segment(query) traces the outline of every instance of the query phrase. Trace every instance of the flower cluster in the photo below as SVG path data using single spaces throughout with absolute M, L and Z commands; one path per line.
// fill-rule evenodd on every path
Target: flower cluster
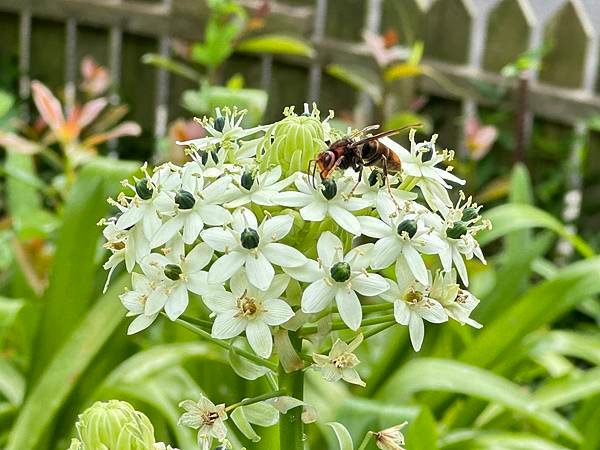
M 475 235 L 491 225 L 480 217 L 480 208 L 459 191 L 457 204 L 450 199 L 451 183 L 463 184 L 445 163 L 452 159 L 452 152 L 437 149 L 435 136 L 429 141 L 417 143 L 412 130 L 410 151 L 387 137 L 380 141 L 399 156 L 403 170 L 386 175 L 379 167 L 364 167 L 362 177 L 354 171 L 335 170 L 326 180 L 308 172 L 308 165 L 335 137 L 345 135 L 320 119 L 317 109 L 298 115 L 287 109 L 285 118 L 276 124 L 245 130 L 240 127 L 243 111 L 223 109 L 215 118 L 201 120 L 208 135 L 196 140 L 184 142 L 191 160 L 181 166 L 167 163 L 151 170 L 144 166 L 141 177 L 123 181 L 126 192 L 108 201 L 119 210 L 116 216 L 102 221 L 110 257 L 104 267 L 112 273 L 122 262 L 132 277 L 132 288 L 120 296 L 129 316 L 135 317 L 127 330 L 133 334 L 150 326 L 161 312 L 174 322 L 195 302 L 195 311 L 206 311 L 206 317 L 198 322 L 214 340 L 230 340 L 242 334 L 257 358 L 270 359 L 274 347 L 283 354 L 273 336 L 278 329 L 308 336 L 321 333 L 323 320 L 329 321 L 329 329 L 363 330 L 367 326 L 388 321 L 408 326 L 413 347 L 418 351 L 424 339 L 424 321 L 439 323 L 452 319 L 475 327 L 482 326 L 470 317 L 479 300 L 469 292 L 465 261 L 475 257 L 486 263 Z M 361 334 L 349 344 L 338 339 L 324 354 L 314 353 L 312 359 L 328 381 L 342 379 L 362 386 L 363 382 L 354 367 L 360 362 L 353 352 L 363 339 Z M 223 440 L 225 413 L 207 402 L 197 407 L 210 416 L 212 437 Z M 202 423 L 183 420 L 187 424 L 204 431 Z M 322 336 L 312 341 L 316 348 L 324 343 Z M 189 411 L 195 408 L 189 403 L 183 405 Z M 383 315 L 388 307 L 392 315 Z

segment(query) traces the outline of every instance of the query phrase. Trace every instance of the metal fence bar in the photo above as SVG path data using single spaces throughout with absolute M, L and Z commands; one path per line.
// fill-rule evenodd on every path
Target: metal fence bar
M 118 23 L 110 27 L 109 34 L 109 41 L 108 64 L 112 83 L 109 98 L 109 102 L 114 105 L 118 104 L 120 101 L 119 88 L 121 81 L 121 66 L 122 48 L 123 34 L 122 27 Z M 118 139 L 113 139 L 108 142 L 108 147 L 112 155 L 116 157 L 116 150 L 118 143 Z M 121 0 L 113 0 L 117 3 L 121 3 Z
M 73 107 L 75 103 L 76 91 L 77 69 L 77 21 L 71 18 L 66 21 L 65 30 L 65 102 L 66 110 L 70 111 Z
M 30 6 L 30 0 L 26 0 L 20 15 L 19 32 L 19 95 L 20 99 L 24 101 L 28 99 L 30 95 L 30 75 L 31 35 L 32 12 Z M 24 120 L 28 120 L 29 116 L 29 109 L 26 102 L 23 102 L 22 115 Z
M 327 14 L 327 6 L 328 0 L 317 0 L 313 26 L 313 33 L 311 38 L 312 42 L 316 45 L 320 44 L 324 36 Z M 318 102 L 320 95 L 320 89 L 322 77 L 322 65 L 316 60 L 309 66 L 309 81 L 307 99 L 311 102 Z

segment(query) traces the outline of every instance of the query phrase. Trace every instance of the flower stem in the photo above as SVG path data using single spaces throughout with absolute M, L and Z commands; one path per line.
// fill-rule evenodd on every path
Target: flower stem
M 395 321 L 394 314 L 376 317 L 363 320 L 361 324 L 361 327 L 380 324 L 389 323 L 393 324 Z M 319 332 L 317 326 L 308 326 L 300 329 L 299 333 L 301 337 Z M 346 329 L 347 325 L 341 321 L 333 321 L 331 326 L 331 330 L 339 330 Z
M 364 450 L 366 449 L 373 434 L 373 432 L 372 431 L 368 431 L 365 435 L 364 439 L 363 440 L 357 450 Z
M 263 394 L 259 396 L 248 398 L 234 404 L 230 405 L 225 408 L 225 411 L 228 412 L 238 407 L 245 406 L 260 402 L 268 399 L 285 395 L 286 391 L 282 389 L 279 390 Z
M 303 450 L 304 446 L 303 441 L 303 424 L 301 417 L 303 407 L 300 406 L 290 409 L 286 414 L 280 414 L 279 428 L 280 432 L 280 450 Z M 284 368 L 280 364 L 278 373 L 280 389 L 285 390 L 290 396 L 299 400 L 303 400 L 304 383 L 304 372 L 301 370 L 289 373 L 285 372 Z M 302 340 L 294 333 L 290 333 L 290 339 L 296 351 L 300 353 Z
M 231 350 L 243 357 L 257 364 L 268 368 L 272 370 L 277 370 L 277 365 L 274 363 L 237 347 L 233 346 L 226 342 L 212 337 L 208 332 L 182 319 L 176 319 L 176 322 L 183 326 L 185 328 L 195 333 L 204 339 L 213 343 L 227 350 Z

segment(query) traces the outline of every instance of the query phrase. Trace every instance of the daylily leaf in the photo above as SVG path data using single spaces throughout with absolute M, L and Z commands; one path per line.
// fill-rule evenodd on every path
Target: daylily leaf
M 312 58 L 315 54 L 315 50 L 305 40 L 285 35 L 269 34 L 248 38 L 241 41 L 235 47 L 236 51 L 251 53 L 284 54 L 288 55 L 301 56 Z

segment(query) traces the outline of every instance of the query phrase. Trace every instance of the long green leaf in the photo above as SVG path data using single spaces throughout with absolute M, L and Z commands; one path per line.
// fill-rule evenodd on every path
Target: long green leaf
M 382 89 L 377 74 L 363 67 L 338 64 L 329 64 L 326 68 L 326 73 L 344 82 L 354 88 L 367 94 L 375 104 L 380 104 L 382 100 Z
M 594 250 L 581 238 L 577 235 L 572 233 L 558 220 L 541 209 L 529 205 L 521 204 L 506 204 L 494 208 L 484 213 L 484 217 L 492 221 L 493 229 L 482 233 L 478 237 L 480 244 L 484 245 L 513 231 L 531 228 L 545 228 L 553 231 L 570 242 L 580 254 L 586 257 L 590 257 L 595 254 Z
M 236 46 L 236 51 L 251 53 L 281 54 L 307 57 L 311 58 L 315 55 L 315 51 L 307 41 L 290 36 L 274 34 L 266 34 L 260 36 L 247 38 L 239 42 Z
M 390 378 L 378 396 L 387 401 L 407 401 L 415 394 L 422 391 L 437 391 L 459 393 L 487 400 L 498 404 L 519 413 L 537 423 L 544 424 L 552 428 L 564 436 L 576 442 L 580 440 L 579 432 L 565 419 L 551 409 L 545 408 L 519 386 L 489 371 L 454 361 L 429 358 L 425 358 L 410 361 Z
M 550 408 L 554 408 L 578 401 L 600 393 L 600 368 L 595 368 L 580 373 L 574 374 L 565 378 L 553 381 L 543 386 L 535 392 L 534 397 L 541 405 Z
M 331 422 L 326 424 L 332 428 L 337 438 L 340 450 L 353 450 L 353 442 L 349 432 L 343 424 L 336 422 Z
M 95 276 L 99 273 L 96 257 L 102 230 L 95 224 L 110 210 L 105 197 L 115 194 L 120 188 L 119 181 L 129 176 L 137 169 L 137 163 L 98 158 L 84 167 L 70 193 L 65 209 L 63 221 L 51 270 L 49 285 L 44 297 L 44 308 L 39 325 L 30 377 L 30 381 L 34 381 L 40 376 L 42 369 L 50 360 L 55 352 L 78 323 L 88 308 L 98 291 L 98 281 Z
M 105 295 L 101 297 L 87 314 L 77 320 L 77 328 L 55 355 L 39 380 L 26 399 L 23 407 L 11 432 L 6 450 L 18 450 L 38 448 L 40 441 L 56 417 L 67 398 L 80 380 L 85 370 L 123 319 L 124 315 L 118 296 L 129 282 L 128 277 L 125 276 L 113 282 L 111 287 Z
M 8 360 L 0 359 L 0 391 L 4 396 L 8 400 L 14 405 L 20 405 L 23 399 L 25 388 L 25 382 L 24 378 Z
M 422 408 L 422 409 L 418 416 L 410 424 L 406 436 L 406 446 L 407 450 L 436 450 L 439 448 L 437 444 L 437 428 L 435 420 L 428 408 Z
M 552 450 L 569 450 L 568 448 L 528 433 L 514 433 L 502 431 L 472 430 L 458 430 L 450 433 L 440 440 L 440 448 L 444 450 Z
M 511 352 L 524 336 L 555 320 L 576 306 L 578 302 L 600 293 L 600 256 L 575 263 L 561 270 L 553 279 L 543 282 L 531 289 L 500 315 L 490 324 L 485 326 L 478 334 L 477 339 L 465 350 L 460 359 L 467 363 L 484 367 L 489 367 Z

